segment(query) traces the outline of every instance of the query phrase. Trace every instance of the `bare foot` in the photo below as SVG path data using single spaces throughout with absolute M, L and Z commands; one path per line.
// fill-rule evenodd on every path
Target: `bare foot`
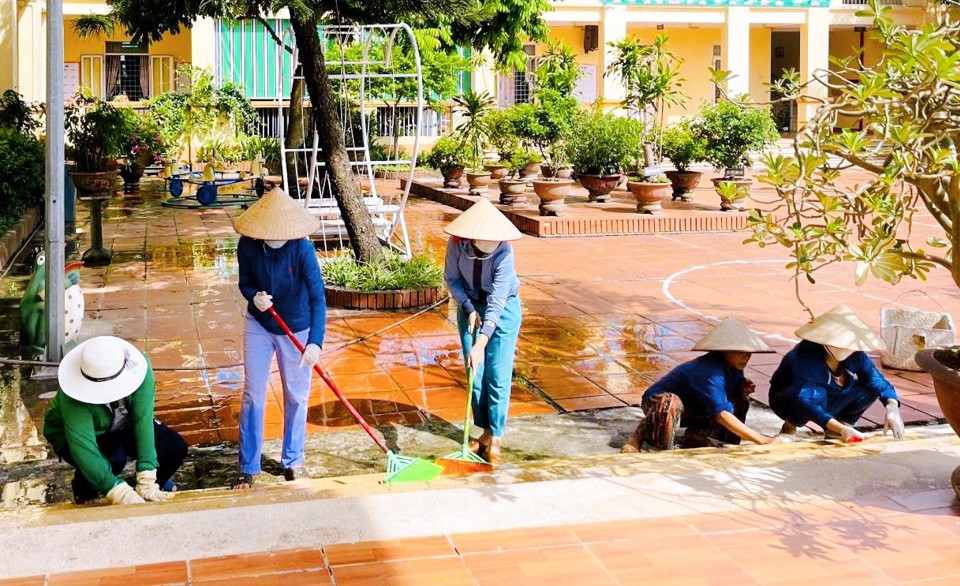
M 630 440 L 621 447 L 620 453 L 639 453 L 640 449 L 639 440 L 635 434 L 631 436 Z
M 249 474 L 241 473 L 240 472 L 231 487 L 231 490 L 244 490 L 251 489 L 254 484 L 254 476 Z
M 785 421 L 781 428 L 779 434 L 786 435 L 794 435 L 797 431 L 797 427 L 791 423 L 787 421 Z

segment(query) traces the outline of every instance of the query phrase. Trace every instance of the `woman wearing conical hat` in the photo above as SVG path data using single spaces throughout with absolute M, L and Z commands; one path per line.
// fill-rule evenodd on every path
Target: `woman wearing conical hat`
M 521 322 L 521 309 L 519 297 L 519 280 L 515 270 L 513 249 L 509 242 L 521 238 L 521 234 L 489 200 L 481 199 L 446 227 L 445 232 L 451 235 L 446 249 L 445 278 L 448 288 L 458 305 L 458 325 L 466 363 L 473 371 L 472 407 L 474 425 L 484 430 L 479 439 L 471 442 L 471 449 L 495 465 L 500 463 L 501 445 L 509 406 L 515 350 Z
M 306 421 L 313 366 L 319 359 L 325 328 L 325 307 L 324 286 L 313 244 L 307 237 L 319 229 L 321 222 L 278 188 L 270 191 L 236 219 L 234 228 L 241 235 L 237 248 L 240 292 L 248 303 L 244 324 L 244 386 L 239 425 L 239 474 L 233 485 L 235 489 L 251 488 L 260 471 L 266 397 L 272 357 L 276 354 L 283 388 L 284 422 L 281 460 L 285 480 L 293 480 L 306 475 L 303 465 Z M 270 307 L 274 308 L 305 347 L 304 353 L 299 352 L 267 311 Z
M 877 369 L 865 352 L 885 349 L 885 343 L 846 306 L 839 305 L 796 330 L 795 335 L 801 338 L 801 342 L 785 355 L 771 379 L 770 405 L 774 412 L 785 421 L 783 433 L 793 433 L 797 426 L 813 421 L 825 430 L 825 434 L 841 437 L 845 441 L 863 441 L 864 435 L 853 427 L 870 405 L 879 399 L 885 408 L 885 431 L 890 430 L 895 438 L 901 439 L 905 432 L 896 391 Z
M 678 366 L 649 388 L 643 395 L 641 406 L 645 416 L 641 421 L 633 437 L 622 447 L 621 452 L 638 452 L 644 441 L 657 449 L 672 449 L 678 427 L 685 426 L 686 430 L 682 443 L 684 447 L 699 447 L 726 443 L 739 444 L 741 439 L 760 444 L 777 443 L 780 438 L 763 435 L 744 423 L 749 406 L 749 396 L 754 390 L 754 384 L 744 376 L 744 371 L 753 353 L 772 353 L 768 345 L 735 318 L 727 318 L 706 335 L 692 350 L 708 353 Z

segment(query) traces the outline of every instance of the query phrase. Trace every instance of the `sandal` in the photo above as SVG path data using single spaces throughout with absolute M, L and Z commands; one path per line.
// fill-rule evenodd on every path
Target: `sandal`
M 254 485 L 254 476 L 246 473 L 239 473 L 236 479 L 231 487 L 231 490 L 242 490 L 251 489 Z
M 285 481 L 294 481 L 303 478 L 310 478 L 304 466 L 297 466 L 290 468 L 283 468 L 283 474 Z

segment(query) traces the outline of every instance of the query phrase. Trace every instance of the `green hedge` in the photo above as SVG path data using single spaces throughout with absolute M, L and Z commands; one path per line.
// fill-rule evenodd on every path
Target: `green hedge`
M 4 169 L 0 176 L 0 235 L 17 222 L 30 207 L 37 206 L 43 203 L 45 180 L 45 153 L 43 144 L 31 135 L 23 134 L 8 128 L 0 128 L 0 169 Z

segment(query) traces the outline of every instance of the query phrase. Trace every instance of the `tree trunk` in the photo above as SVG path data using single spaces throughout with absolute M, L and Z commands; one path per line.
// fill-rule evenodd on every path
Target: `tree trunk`
M 285 130 L 285 149 L 292 149 L 302 148 L 304 144 L 303 121 L 304 114 L 303 107 L 304 84 L 303 79 L 299 79 L 302 74 L 302 66 L 297 64 L 294 74 L 294 78 L 290 92 L 290 103 L 287 128 Z M 297 169 L 298 158 L 303 162 L 305 157 L 299 157 L 297 153 L 287 153 L 286 158 L 286 163 L 289 175 L 293 176 L 292 170 Z M 298 188 L 294 186 L 286 186 L 292 195 Z
M 343 137 L 343 131 L 338 116 L 339 109 L 328 78 L 318 32 L 318 20 L 315 14 L 305 16 L 292 9 L 291 21 L 300 55 L 299 59 L 303 67 L 305 81 L 311 100 L 314 124 L 319 138 L 319 146 L 330 177 L 334 197 L 337 201 L 355 255 L 359 262 L 369 262 L 382 255 L 384 250 L 378 238 L 371 218 L 364 205 L 361 192 L 353 174 Z

